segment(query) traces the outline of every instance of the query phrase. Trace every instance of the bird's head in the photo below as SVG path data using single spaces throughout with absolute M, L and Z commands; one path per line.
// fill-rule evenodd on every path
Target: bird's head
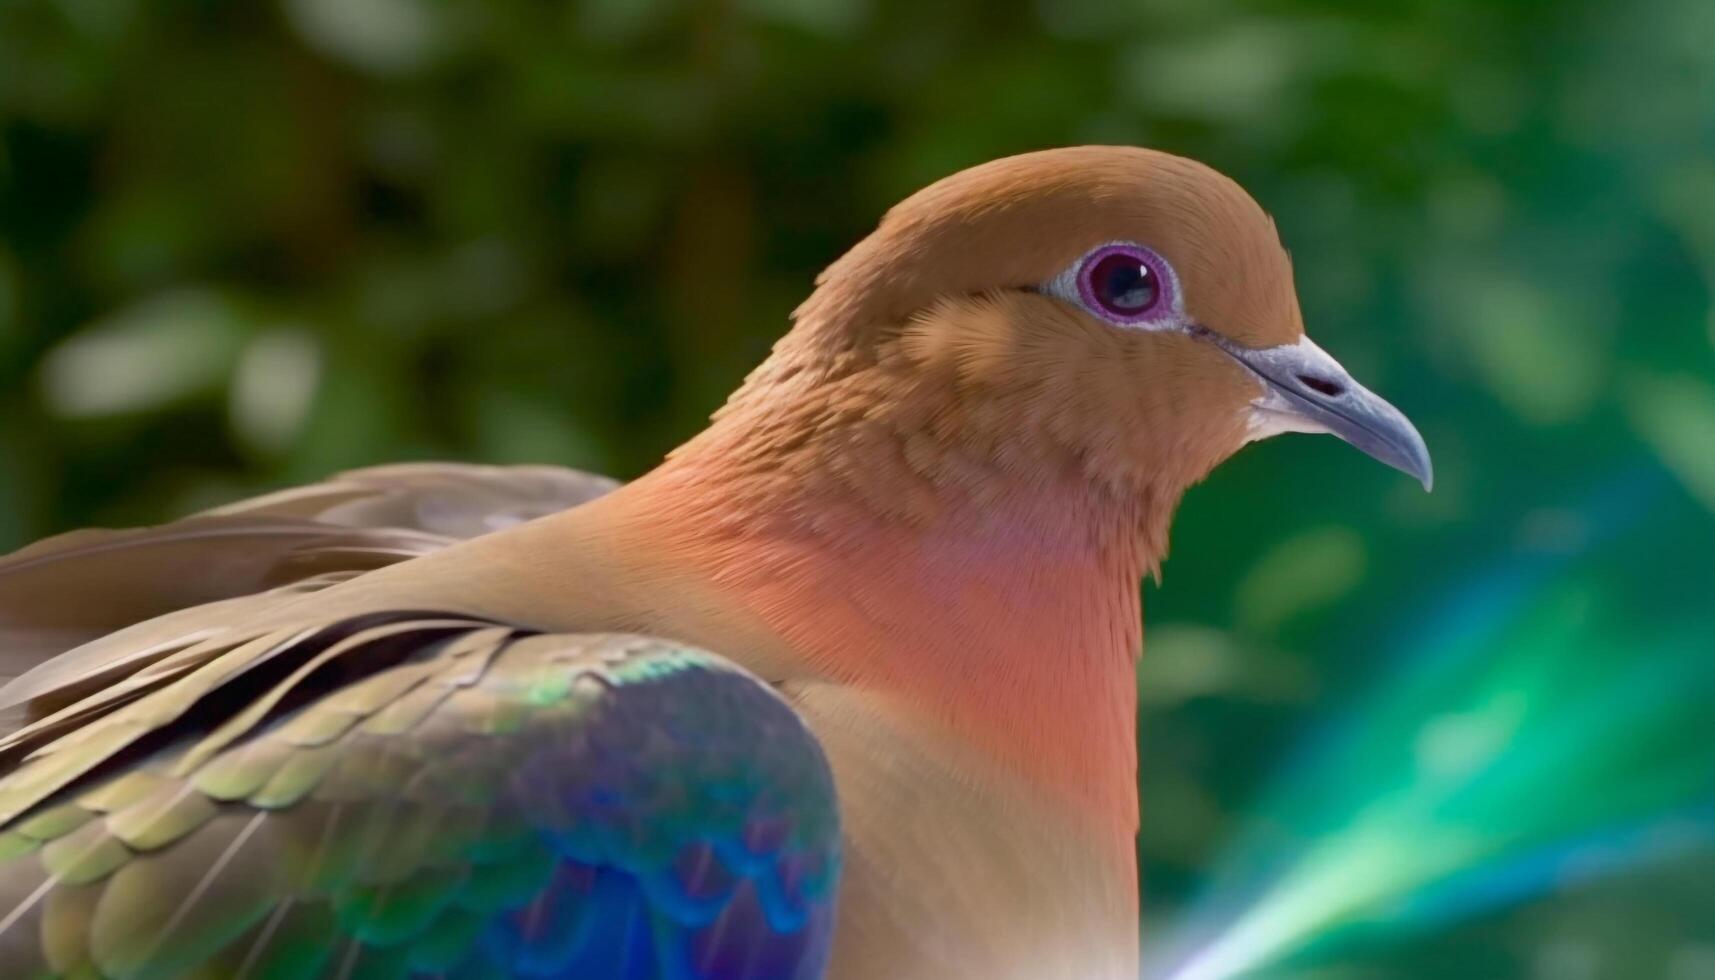
M 933 411 L 936 426 L 973 428 L 999 449 L 1008 441 L 1048 440 L 1080 460 L 1095 477 L 1118 483 L 1176 466 L 1187 484 L 1248 442 L 1286 431 L 1327 432 L 1430 485 L 1432 463 L 1420 435 L 1399 411 L 1361 385 L 1305 335 L 1288 256 L 1268 215 L 1239 185 L 1207 166 L 1165 153 L 1126 147 L 1076 147 L 1024 154 L 975 167 L 932 184 L 889 211 L 878 229 L 825 271 L 815 292 L 796 312 L 797 327 L 777 352 L 776 369 L 795 377 L 822 374 L 830 380 L 875 369 L 911 375 L 953 399 Z

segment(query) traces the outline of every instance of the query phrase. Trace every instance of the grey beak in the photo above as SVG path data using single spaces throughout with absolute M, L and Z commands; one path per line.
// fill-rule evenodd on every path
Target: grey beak
M 1416 478 L 1428 492 L 1433 486 L 1432 460 L 1424 441 L 1412 423 L 1392 405 L 1355 381 L 1339 363 L 1306 337 L 1294 344 L 1261 349 L 1242 347 L 1210 331 L 1199 331 L 1199 336 L 1214 343 L 1259 378 L 1265 391 L 1253 404 L 1253 439 L 1288 431 L 1327 432 L 1337 436 L 1381 462 Z

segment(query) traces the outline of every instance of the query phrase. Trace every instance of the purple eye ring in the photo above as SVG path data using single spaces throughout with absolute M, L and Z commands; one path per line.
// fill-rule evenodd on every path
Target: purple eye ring
M 1122 324 L 1132 324 L 1154 318 L 1166 307 L 1171 287 L 1171 281 L 1164 262 L 1152 252 L 1137 245 L 1118 243 L 1097 248 L 1080 262 L 1076 277 L 1079 296 L 1086 308 L 1105 319 Z

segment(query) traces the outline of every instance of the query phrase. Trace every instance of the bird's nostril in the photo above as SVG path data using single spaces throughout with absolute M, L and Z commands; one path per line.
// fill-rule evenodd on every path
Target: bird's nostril
M 1336 382 L 1323 379 L 1308 375 L 1300 374 L 1297 379 L 1307 387 L 1325 396 L 1334 397 L 1341 395 L 1344 391 L 1343 386 Z

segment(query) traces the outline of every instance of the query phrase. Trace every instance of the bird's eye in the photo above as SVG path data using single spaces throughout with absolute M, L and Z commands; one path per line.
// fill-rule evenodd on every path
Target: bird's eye
M 1097 246 L 1040 288 L 1045 292 L 1080 306 L 1092 315 L 1118 325 L 1146 330 L 1165 329 L 1177 324 L 1181 316 L 1174 273 L 1165 260 L 1152 250 L 1134 243 L 1120 241 Z
M 1147 247 L 1129 241 L 1113 241 L 1094 248 L 1037 289 L 1080 307 L 1092 315 L 1116 325 L 1143 330 L 1177 329 L 1183 326 L 1184 314 L 1174 271 L 1163 257 Z
M 1114 249 L 1086 260 L 1084 276 L 1090 299 L 1105 312 L 1118 319 L 1130 319 L 1147 313 L 1156 303 L 1161 293 L 1158 276 L 1144 257 L 1127 249 Z

